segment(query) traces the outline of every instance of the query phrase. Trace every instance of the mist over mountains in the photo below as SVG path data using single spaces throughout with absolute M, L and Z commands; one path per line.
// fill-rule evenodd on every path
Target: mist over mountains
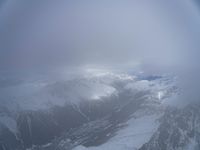
M 172 0 L 164 1 L 132 1 L 128 0 L 122 1 L 105 0 L 99 1 L 88 0 L 84 1 L 77 0 L 73 1 L 49 0 L 40 1 L 22 0 L 1 0 L 0 5 L 0 150 L 114 150 L 200 150 L 199 92 L 200 86 L 199 78 L 200 72 L 199 60 L 200 18 L 200 6 L 198 1 L 187 0 L 177 1 Z

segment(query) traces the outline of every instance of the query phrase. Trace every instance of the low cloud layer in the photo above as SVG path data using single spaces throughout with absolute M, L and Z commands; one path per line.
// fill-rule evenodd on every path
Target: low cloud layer
M 85 64 L 97 64 L 107 66 L 115 66 L 135 64 L 142 66 L 142 68 L 151 70 L 161 70 L 176 67 L 182 65 L 194 65 L 197 59 L 199 42 L 198 43 L 200 29 L 198 28 L 200 23 L 200 14 L 197 6 L 194 2 L 185 0 L 180 2 L 171 0 L 166 2 L 156 1 L 125 1 L 121 2 L 107 1 L 96 2 L 88 0 L 83 3 L 79 0 L 75 1 L 28 1 L 22 0 L 18 1 L 10 0 L 1 4 L 0 28 L 1 36 L 1 66 L 5 68 L 22 68 L 58 66 L 79 66 Z

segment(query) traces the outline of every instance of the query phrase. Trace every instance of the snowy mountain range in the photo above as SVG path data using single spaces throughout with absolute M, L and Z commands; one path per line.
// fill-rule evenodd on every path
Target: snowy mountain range
M 96 150 L 107 150 L 111 149 L 120 150 L 169 150 L 190 149 L 194 150 L 199 149 L 199 109 L 199 105 L 191 105 L 179 108 L 170 104 L 176 100 L 179 94 L 180 90 L 177 86 L 177 78 L 171 75 L 153 76 L 133 75 L 95 70 L 83 75 L 65 79 L 61 78 L 55 80 L 44 78 L 33 80 L 17 81 L 1 87 L 1 96 L 2 104 L 0 108 L 0 150 Z

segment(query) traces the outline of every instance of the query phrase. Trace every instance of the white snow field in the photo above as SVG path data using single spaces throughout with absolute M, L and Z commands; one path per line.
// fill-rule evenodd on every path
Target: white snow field
M 111 139 L 106 143 L 97 147 L 91 147 L 87 148 L 82 146 L 79 146 L 73 149 L 74 150 L 135 150 L 139 148 L 150 139 L 150 138 L 156 130 L 159 124 L 156 120 L 159 118 L 159 115 L 148 115 L 150 116 L 145 116 L 138 118 L 133 118 L 128 121 L 128 126 L 121 130 L 117 132 L 116 136 Z

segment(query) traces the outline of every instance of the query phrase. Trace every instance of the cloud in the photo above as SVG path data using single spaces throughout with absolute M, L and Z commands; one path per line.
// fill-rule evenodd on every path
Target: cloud
M 40 67 L 55 66 L 79 66 L 85 64 L 96 64 L 108 66 L 121 66 L 125 67 L 126 64 L 140 64 L 142 68 L 151 71 L 167 70 L 182 65 L 190 65 L 193 60 L 195 65 L 195 57 L 200 53 L 196 50 L 199 45 L 198 41 L 199 35 L 197 34 L 199 22 L 199 12 L 194 4 L 185 0 L 180 2 L 175 2 L 171 0 L 166 2 L 148 1 L 131 1 L 127 0 L 122 2 L 106 1 L 96 2 L 88 0 L 83 2 L 79 1 L 27 1 L 23 0 L 17 1 L 12 0 L 2 5 L 1 26 L 0 30 L 1 48 L 1 65 L 6 68 Z

